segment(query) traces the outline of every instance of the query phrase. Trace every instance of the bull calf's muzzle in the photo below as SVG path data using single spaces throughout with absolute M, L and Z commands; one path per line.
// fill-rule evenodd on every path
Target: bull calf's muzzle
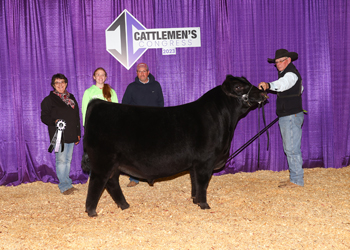
M 260 104 L 269 98 L 267 94 L 267 92 L 263 91 L 260 93 L 260 96 L 264 97 L 263 98 L 263 100 L 257 103 L 259 103 Z

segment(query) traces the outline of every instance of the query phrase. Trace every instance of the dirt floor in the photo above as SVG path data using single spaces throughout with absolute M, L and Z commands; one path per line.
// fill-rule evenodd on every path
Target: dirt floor
M 105 190 L 97 207 L 98 217 L 89 218 L 85 212 L 85 202 L 88 184 L 76 185 L 79 191 L 69 196 L 61 195 L 56 184 L 38 182 L 12 187 L 0 186 L 0 249 L 175 249 L 346 249 L 350 249 L 350 166 L 339 169 L 305 169 L 305 188 L 283 189 L 277 188 L 279 181 L 288 179 L 289 172 L 258 171 L 253 173 L 240 173 L 232 175 L 213 176 L 208 189 L 208 200 L 211 210 L 202 210 L 190 200 L 190 179 L 188 173 L 169 180 L 156 182 L 153 187 L 144 182 L 133 188 L 127 188 L 128 178 L 123 175 L 120 180 L 123 192 L 131 208 L 121 211 Z

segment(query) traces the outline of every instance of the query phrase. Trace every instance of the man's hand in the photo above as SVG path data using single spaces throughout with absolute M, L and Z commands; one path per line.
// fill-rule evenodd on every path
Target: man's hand
M 269 84 L 266 82 L 260 82 L 258 86 L 259 89 L 263 88 L 264 92 L 265 91 L 269 89 Z

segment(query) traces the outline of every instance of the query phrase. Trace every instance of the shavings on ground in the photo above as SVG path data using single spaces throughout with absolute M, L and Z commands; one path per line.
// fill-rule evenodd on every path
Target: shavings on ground
M 97 208 L 98 217 L 90 218 L 85 212 L 85 202 L 88 184 L 74 185 L 79 191 L 67 196 L 61 194 L 56 184 L 38 182 L 13 186 L 0 186 L 0 249 L 176 249 L 338 249 L 350 249 L 350 166 L 339 169 L 327 169 L 321 168 L 305 169 L 305 188 L 283 189 L 277 187 L 279 182 L 289 178 L 289 172 L 258 171 L 253 173 L 241 173 L 218 176 L 212 176 L 208 189 L 208 202 L 212 209 L 202 210 L 191 201 L 191 187 L 189 174 L 185 173 L 176 177 L 158 181 L 152 187 L 143 181 L 135 187 L 127 188 L 128 176 L 120 176 L 121 187 L 131 208 L 121 211 L 106 191 L 102 195 Z

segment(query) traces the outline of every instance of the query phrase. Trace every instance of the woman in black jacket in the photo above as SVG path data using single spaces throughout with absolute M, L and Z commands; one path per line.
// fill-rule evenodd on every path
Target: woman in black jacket
M 49 134 L 53 147 L 55 147 L 53 138 L 61 133 L 56 133 L 57 129 L 56 125 L 63 127 L 65 127 L 63 131 L 62 141 L 55 150 L 56 160 L 56 171 L 59 182 L 59 190 L 65 195 L 71 194 L 77 189 L 72 186 L 72 181 L 69 176 L 74 145 L 79 143 L 81 135 L 79 111 L 78 103 L 73 95 L 66 90 L 68 83 L 67 78 L 62 74 L 56 74 L 52 76 L 51 86 L 55 89 L 46 97 L 45 97 L 41 104 L 41 121 L 48 126 Z

